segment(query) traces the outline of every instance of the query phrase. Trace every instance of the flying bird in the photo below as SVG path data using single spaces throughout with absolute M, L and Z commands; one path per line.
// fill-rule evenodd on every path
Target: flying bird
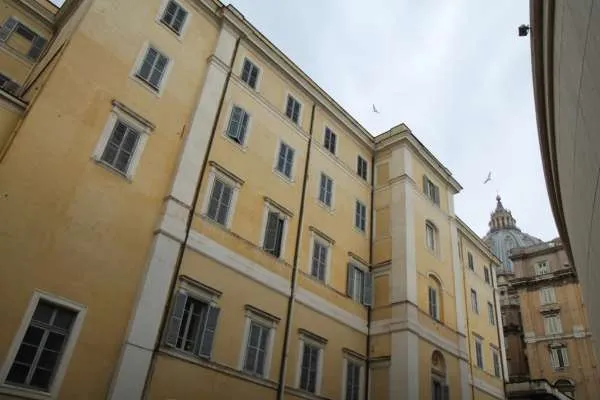
M 377 109 L 373 103 L 372 108 L 373 112 L 380 114 L 378 113 L 380 113 Z
M 483 184 L 485 184 L 489 182 L 489 180 L 490 182 L 492 178 L 491 177 L 491 170 L 488 174 L 487 178 L 484 180 Z

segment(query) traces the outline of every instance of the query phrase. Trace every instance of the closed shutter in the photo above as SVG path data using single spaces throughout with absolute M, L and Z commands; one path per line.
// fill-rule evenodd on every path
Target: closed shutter
M 199 350 L 198 355 L 210 358 L 212 351 L 213 340 L 218 318 L 220 312 L 219 308 L 213 306 L 209 306 L 207 312 L 206 321 L 203 328 L 201 339 L 199 346 Z
M 449 387 L 446 383 L 443 387 L 443 400 L 448 400 L 450 399 L 449 392 Z
M 372 306 L 373 300 L 373 284 L 372 273 L 370 272 L 365 272 L 364 275 L 364 281 L 363 300 L 363 304 L 367 306 Z
M 429 196 L 428 185 L 428 180 L 426 176 L 424 175 L 423 174 L 422 181 L 423 193 L 427 196 Z
M 33 40 L 32 45 L 28 53 L 28 57 L 33 60 L 37 60 L 39 57 L 41 53 L 47 42 L 45 38 L 36 35 L 34 39 Z
M 349 262 L 347 270 L 347 286 L 346 293 L 349 297 L 353 297 L 353 293 L 354 281 L 355 277 L 354 270 L 355 267 L 351 264 Z
M 170 346 L 176 347 L 180 328 L 183 317 L 185 306 L 187 299 L 187 295 L 182 292 L 178 292 L 175 296 L 174 303 L 169 324 L 166 340 L 166 344 Z
M 6 41 L 18 23 L 16 19 L 9 17 L 4 23 L 0 29 L 0 41 Z
M 439 206 L 440 205 L 439 188 L 440 187 L 434 186 L 433 187 L 433 199 L 435 204 Z
M 231 138 L 239 142 L 240 142 L 239 137 L 242 115 L 242 109 L 236 106 L 234 106 L 232 110 L 230 119 L 227 131 L 227 135 Z
M 249 118 L 249 115 L 245 112 L 242 113 L 241 127 L 239 132 L 238 139 L 240 144 L 243 144 L 245 140 L 245 135 L 246 135 Z
M 559 362 L 557 353 L 558 351 L 558 349 L 551 349 L 550 355 L 550 359 L 551 363 L 553 369 L 557 369 L 559 366 Z

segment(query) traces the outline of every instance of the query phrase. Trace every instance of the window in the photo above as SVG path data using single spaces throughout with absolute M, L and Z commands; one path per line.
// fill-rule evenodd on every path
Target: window
M 47 40 L 39 35 L 23 24 L 12 17 L 9 17 L 4 23 L 0 29 L 0 42 L 9 47 L 21 53 L 31 60 L 36 62 L 47 42 Z
M 437 250 L 437 229 L 430 221 L 426 222 L 426 245 L 428 249 L 433 251 L 436 252 Z
M 423 192 L 427 198 L 428 198 L 437 205 L 439 206 L 440 204 L 439 189 L 428 177 L 424 175 L 423 178 Z
M 220 309 L 210 303 L 208 299 L 200 299 L 189 295 L 187 291 L 180 290 L 175 296 L 166 338 L 166 344 L 179 350 L 199 356 L 209 358 L 211 357 L 213 341 Z
M 575 398 L 575 386 L 570 380 L 564 379 L 560 379 L 555 382 L 554 386 L 560 391 L 566 395 L 572 397 L 570 398 Z
M 267 215 L 267 219 L 263 243 L 263 249 L 269 253 L 276 257 L 280 257 L 282 252 L 283 238 L 285 223 L 285 217 L 279 212 L 275 210 L 269 209 Z
M 16 354 L 5 378 L 6 383 L 43 391 L 50 391 L 66 351 L 67 346 L 78 316 L 78 311 L 69 308 L 63 307 L 45 299 L 33 297 L 37 303 L 23 336 L 20 341 Z
M 555 291 L 554 287 L 545 287 L 540 289 L 540 301 L 542 305 L 551 304 L 556 303 Z
M 467 253 L 468 257 L 468 266 L 470 270 L 474 271 L 474 263 L 472 254 L 469 252 Z
M 552 368 L 556 370 L 568 367 L 569 363 L 568 362 L 567 346 L 562 346 L 560 347 L 553 347 L 552 346 L 550 356 Z
M 242 70 L 241 79 L 244 82 L 253 89 L 256 89 L 258 81 L 258 77 L 260 70 L 256 65 L 249 60 L 250 59 L 245 58 Z
M 326 278 L 326 272 L 328 261 L 329 245 L 318 239 L 313 239 L 313 251 L 311 265 L 311 275 L 321 281 L 325 282 Z
M 366 181 L 367 180 L 368 168 L 367 161 L 360 156 L 357 156 L 357 173 L 362 179 Z
M 546 335 L 550 335 L 563 333 L 562 332 L 562 326 L 561 322 L 560 317 L 559 315 L 551 315 L 553 316 L 548 316 L 544 317 L 544 326 Z
M 365 305 L 370 306 L 372 303 L 372 277 L 370 273 L 352 263 L 348 263 L 347 288 L 347 295 L 356 301 Z
M 333 180 L 329 177 L 323 173 L 321 173 L 320 183 L 319 198 L 320 202 L 330 208 L 332 204 L 333 184 Z
M 345 374 L 346 378 L 345 387 L 345 400 L 359 400 L 360 396 L 361 371 L 362 365 L 356 362 L 350 360 L 346 360 L 346 369 Z
M 366 230 L 366 207 L 364 204 L 357 200 L 356 202 L 355 215 L 355 227 L 359 229 L 360 231 L 365 232 Z
M 432 374 L 432 400 L 449 400 L 449 386 L 441 381 L 443 380 L 435 375 L 437 374 Z
M 292 177 L 292 170 L 295 150 L 285 143 L 281 142 L 276 166 L 276 170 L 284 175 L 291 180 Z
M 546 274 L 550 272 L 548 263 L 547 261 L 543 261 L 535 264 L 534 269 L 535 267 L 535 275 L 542 275 Z
M 4 74 L 0 73 L 0 88 L 1 88 L 12 94 L 16 94 L 19 88 L 19 84 L 12 80 Z
M 140 138 L 140 133 L 135 129 L 120 120 L 117 120 L 102 154 L 100 158 L 100 161 L 121 173 L 126 175 L 130 168 L 130 164 Z
M 483 369 L 483 360 L 482 343 L 481 339 L 477 338 L 476 338 L 475 342 L 476 358 L 476 366 L 479 368 Z
M 155 90 L 158 91 L 166 71 L 169 61 L 168 57 L 150 45 L 146 51 L 145 55 L 137 72 L 136 76 Z
M 312 393 L 317 393 L 317 380 L 319 376 L 321 348 L 315 345 L 303 341 L 302 351 L 301 369 L 299 387 L 302 389 Z
M 495 325 L 495 318 L 494 307 L 492 303 L 490 302 L 487 303 L 488 311 L 488 318 L 489 322 L 491 325 Z
M 473 289 L 471 289 L 471 297 L 472 311 L 478 314 L 479 312 L 478 305 L 477 292 Z
M 249 114 L 245 110 L 238 106 L 233 106 L 228 125 L 226 133 L 227 137 L 239 144 L 244 145 L 247 132 L 248 128 L 249 118 Z
M 286 112 L 285 113 L 287 117 L 291 119 L 294 123 L 299 124 L 300 118 L 301 105 L 300 102 L 290 95 L 288 95 L 287 100 L 286 108 Z
M 180 35 L 184 24 L 188 16 L 188 12 L 179 4 L 176 1 L 170 0 L 167 5 L 165 9 L 161 18 L 161 22 L 173 31 L 178 35 Z
M 210 197 L 208 208 L 206 213 L 207 217 L 224 226 L 227 226 L 228 217 L 232 199 L 234 190 L 234 188 L 219 178 L 215 178 L 214 181 Z
M 488 267 L 486 266 L 484 266 L 484 278 L 486 283 L 490 284 L 490 272 Z
M 429 286 L 428 290 L 429 296 L 429 315 L 436 320 L 440 319 L 439 315 L 438 304 L 438 296 L 437 289 L 433 287 Z
M 329 128 L 325 128 L 324 141 L 324 146 L 330 153 L 334 154 L 336 153 L 337 135 Z
M 260 376 L 265 376 L 265 367 L 267 355 L 267 345 L 269 340 L 270 328 L 253 321 L 251 321 L 249 326 L 246 349 L 243 368 L 245 372 Z
M 492 348 L 492 355 L 494 372 L 494 376 L 499 377 L 501 376 L 500 361 L 498 350 Z

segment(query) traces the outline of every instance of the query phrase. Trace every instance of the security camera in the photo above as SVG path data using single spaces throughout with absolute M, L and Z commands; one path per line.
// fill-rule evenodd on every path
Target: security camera
M 530 26 L 524 24 L 518 27 L 518 35 L 521 37 L 527 36 L 530 29 Z

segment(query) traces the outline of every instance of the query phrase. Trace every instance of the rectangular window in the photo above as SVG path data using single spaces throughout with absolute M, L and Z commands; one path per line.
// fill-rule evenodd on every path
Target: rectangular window
M 486 266 L 484 266 L 484 278 L 486 283 L 490 284 L 490 272 L 488 267 Z
M 362 179 L 366 181 L 367 179 L 368 170 L 368 166 L 367 161 L 360 156 L 357 156 L 357 173 Z
M 546 274 L 550 272 L 549 267 L 549 265 L 547 261 L 543 261 L 535 264 L 535 275 L 542 275 Z
M 170 59 L 165 55 L 150 45 L 147 50 L 136 76 L 157 91 L 160 87 L 161 82 L 166 72 L 166 69 Z
M 212 189 L 209 203 L 206 215 L 207 217 L 224 226 L 226 226 L 230 209 L 234 188 L 218 178 L 215 178 Z
M 345 393 L 346 391 L 345 400 L 359 400 L 360 392 L 360 382 L 361 364 L 347 360 L 346 371 L 346 380 Z
M 253 89 L 256 89 L 258 80 L 258 77 L 260 70 L 256 65 L 246 58 L 244 62 L 242 70 L 241 79 L 244 82 Z
M 311 265 L 311 275 L 315 277 L 321 281 L 325 282 L 326 275 L 326 271 L 328 259 L 329 246 L 318 240 L 313 240 L 313 255 Z
M 495 319 L 494 307 L 492 303 L 490 302 L 487 303 L 488 311 L 488 316 L 489 322 L 491 325 L 495 325 L 496 322 Z
M 285 224 L 285 217 L 278 212 L 269 209 L 268 213 L 263 246 L 264 250 L 276 257 L 280 257 L 281 255 L 283 235 Z
M 500 363 L 500 359 L 498 351 L 496 349 L 492 349 L 493 364 L 494 370 L 494 374 L 496 377 L 500 377 L 501 376 Z
M 548 316 L 544 317 L 544 321 L 545 333 L 548 335 L 559 334 L 563 332 L 562 327 L 561 320 L 559 315 L 551 315 L 553 316 Z
M 227 129 L 227 136 L 231 139 L 239 144 L 243 145 L 244 144 L 248 127 L 249 117 L 248 113 L 245 110 L 238 106 L 233 106 L 229 122 Z
M 300 389 L 302 389 L 312 393 L 316 393 L 320 353 L 321 349 L 318 347 L 305 342 L 304 341 L 303 346 L 300 381 Z
M 440 204 L 439 187 L 434 184 L 433 183 L 427 176 L 423 175 L 423 192 L 427 198 L 428 198 L 437 205 L 439 206 Z
M 39 390 L 48 391 L 51 385 L 62 358 L 71 330 L 77 316 L 77 312 L 56 305 L 44 300 L 39 300 L 19 347 L 18 351 L 6 377 L 6 382 Z
M 286 112 L 285 113 L 287 117 L 291 119 L 294 123 L 299 124 L 301 106 L 300 102 L 290 95 L 288 95 L 287 100 L 286 108 Z
M 246 349 L 243 367 L 244 371 L 256 375 L 261 376 L 265 376 L 265 369 L 267 354 L 267 345 L 270 333 L 270 328 L 251 320 L 248 335 Z
M 180 35 L 184 24 L 188 16 L 188 12 L 179 4 L 175 0 L 170 0 L 167 5 L 162 16 L 161 21 L 164 24 L 178 35 Z
M 368 306 L 372 305 L 372 274 L 351 263 L 348 264 L 347 287 L 347 295 L 357 302 L 361 303 Z
M 428 248 L 433 251 L 436 251 L 436 228 L 430 223 L 426 223 L 426 242 L 427 248 Z
M 188 353 L 203 357 L 210 358 L 212 351 L 213 341 L 220 309 L 214 306 L 190 296 L 186 292 L 180 291 L 176 295 L 171 314 L 166 340 L 167 345 Z
M 334 154 L 336 153 L 337 135 L 329 128 L 325 128 L 324 141 L 324 146 L 330 153 Z
M 360 231 L 365 232 L 366 230 L 366 207 L 364 204 L 357 200 L 356 202 L 355 215 L 355 227 L 359 229 Z
M 475 343 L 476 357 L 476 363 L 477 367 L 483 369 L 483 364 L 484 366 L 483 360 L 482 343 L 480 339 L 476 339 Z
M 329 177 L 323 173 L 321 173 L 320 183 L 319 198 L 320 202 L 327 206 L 327 207 L 331 207 L 332 203 L 333 185 L 333 180 Z
M 126 175 L 129 169 L 132 158 L 140 138 L 140 133 L 122 121 L 117 120 L 100 158 L 101 161 L 116 170 Z
M 556 347 L 551 349 L 551 362 L 553 369 L 558 370 L 569 366 L 568 360 L 567 347 Z
M 40 55 L 47 42 L 48 41 L 23 24 L 12 17 L 9 17 L 4 23 L 0 29 L 0 42 L 24 55 L 31 60 L 36 61 Z
M 438 296 L 437 291 L 434 287 L 429 287 L 428 289 L 429 301 L 429 315 L 436 320 L 439 320 L 438 303 Z
M 557 303 L 556 302 L 555 290 L 554 287 L 546 287 L 540 289 L 540 301 L 542 305 Z
M 472 311 L 478 314 L 479 312 L 478 305 L 477 292 L 473 289 L 471 289 L 471 297 Z
M 474 271 L 474 263 L 472 254 L 469 252 L 467 253 L 468 257 L 468 265 L 469 269 Z
M 1 88 L 8 92 L 15 95 L 19 88 L 19 84 L 12 80 L 4 74 L 0 73 L 0 88 Z
M 278 171 L 287 177 L 291 179 L 292 175 L 292 170 L 294 159 L 294 154 L 295 152 L 288 144 L 281 142 L 276 167 L 277 171 Z

